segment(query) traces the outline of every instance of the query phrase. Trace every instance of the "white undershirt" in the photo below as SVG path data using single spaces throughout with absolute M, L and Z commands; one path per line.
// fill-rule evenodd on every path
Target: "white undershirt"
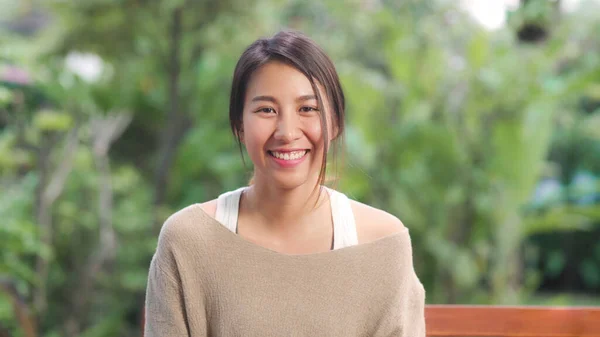
M 351 246 L 358 244 L 356 225 L 350 202 L 346 195 L 332 189 L 325 187 L 325 189 L 329 194 L 332 213 L 334 234 L 333 241 L 333 250 Z M 240 198 L 243 191 L 247 186 L 221 194 L 218 198 L 215 219 L 235 234 L 237 232 L 238 219 Z

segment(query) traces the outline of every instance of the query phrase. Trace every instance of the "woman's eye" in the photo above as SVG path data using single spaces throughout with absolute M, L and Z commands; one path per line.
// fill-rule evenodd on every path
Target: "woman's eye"
M 300 108 L 300 111 L 305 112 L 319 111 L 318 110 L 318 109 L 314 107 L 307 106 Z
M 274 112 L 274 109 L 272 108 L 264 107 L 266 108 L 261 108 L 256 112 L 270 113 Z

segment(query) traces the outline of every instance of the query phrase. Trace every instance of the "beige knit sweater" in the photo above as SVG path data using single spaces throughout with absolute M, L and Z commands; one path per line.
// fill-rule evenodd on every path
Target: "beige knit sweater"
M 146 302 L 145 337 L 188 336 L 261 336 L 390 336 L 425 337 L 424 304 L 424 290 L 413 269 L 411 245 L 408 230 L 368 243 L 327 252 L 303 255 L 287 255 L 273 251 L 250 242 L 233 233 L 203 211 L 199 205 L 192 205 L 172 215 L 163 225 L 156 252 L 150 266 Z

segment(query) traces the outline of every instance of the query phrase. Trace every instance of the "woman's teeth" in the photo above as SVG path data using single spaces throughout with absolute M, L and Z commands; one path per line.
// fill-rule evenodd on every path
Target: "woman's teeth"
M 269 151 L 270 154 L 275 157 L 279 159 L 288 160 L 294 160 L 302 158 L 308 151 L 306 150 L 302 150 L 304 151 L 284 152 Z

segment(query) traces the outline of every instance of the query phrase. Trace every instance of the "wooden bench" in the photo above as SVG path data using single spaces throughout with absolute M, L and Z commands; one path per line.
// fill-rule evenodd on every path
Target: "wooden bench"
M 442 336 L 449 337 L 596 337 L 600 337 L 600 307 L 571 307 L 567 308 L 545 307 L 516 307 L 482 306 L 442 305 L 427 305 L 425 310 L 427 337 L 434 337 Z M 142 315 L 142 337 L 144 322 Z
M 438 336 L 455 337 L 482 337 L 486 336 L 505 337 L 600 337 L 600 307 L 571 307 L 567 308 L 543 307 L 514 307 L 492 306 L 431 305 L 427 305 L 426 310 L 426 320 L 427 336 L 432 337 Z

